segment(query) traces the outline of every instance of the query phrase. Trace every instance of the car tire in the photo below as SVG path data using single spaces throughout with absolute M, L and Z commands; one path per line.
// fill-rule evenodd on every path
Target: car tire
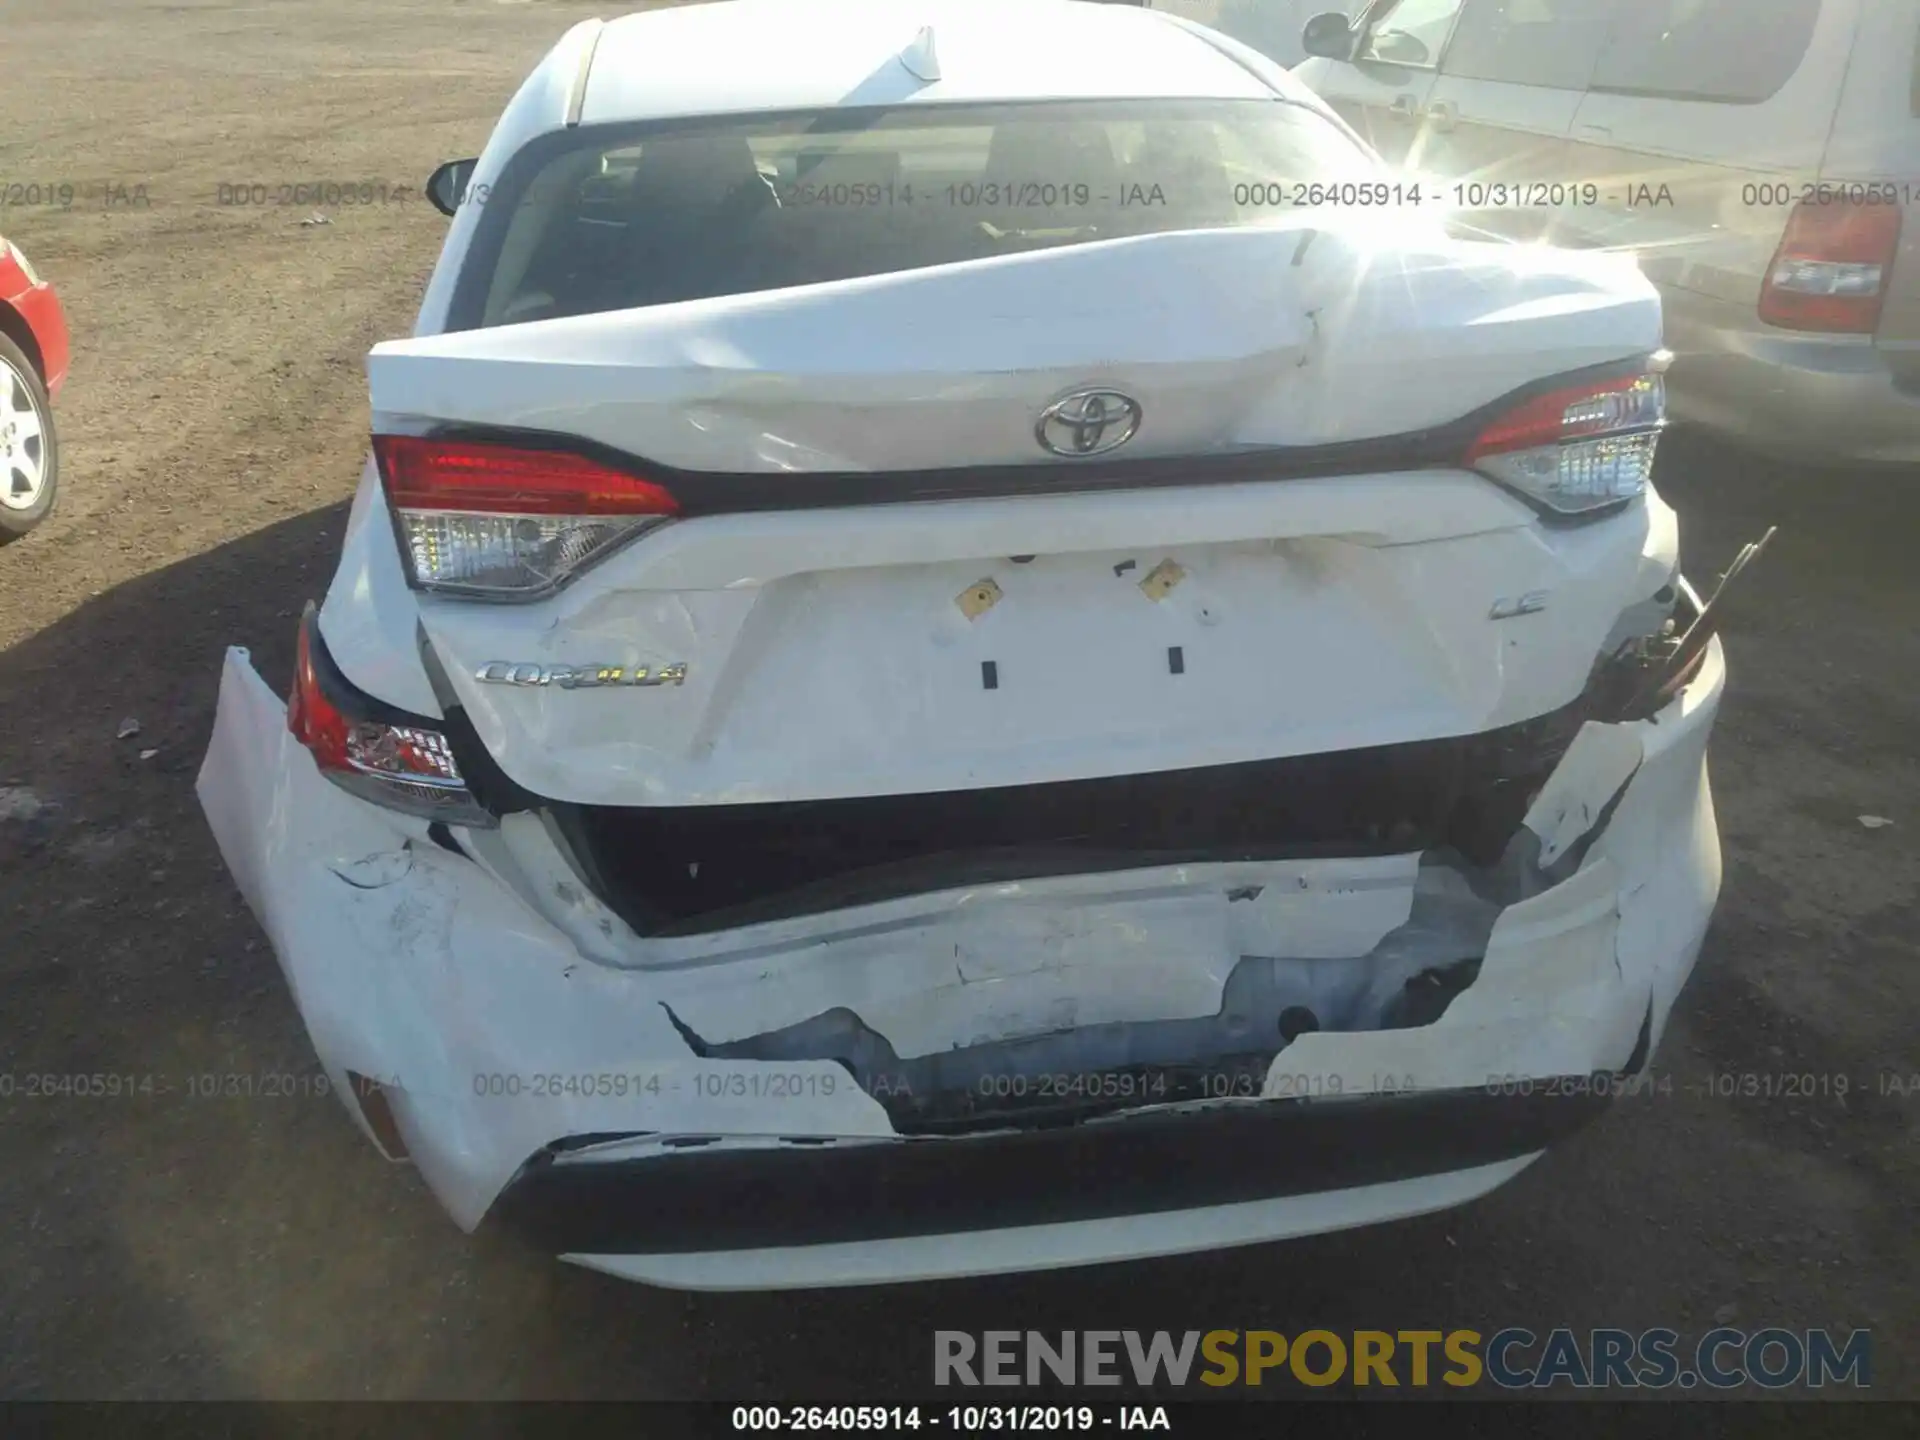
M 19 538 L 39 524 L 52 511 L 57 495 L 59 446 L 50 400 L 35 365 L 9 337 L 0 333 L 0 546 Z

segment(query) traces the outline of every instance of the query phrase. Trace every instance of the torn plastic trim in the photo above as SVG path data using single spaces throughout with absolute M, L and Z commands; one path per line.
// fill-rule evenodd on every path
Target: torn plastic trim
M 1411 1028 L 1433 1022 L 1474 978 L 1501 906 L 1474 891 L 1445 858 L 1430 858 L 1415 882 L 1410 914 L 1365 955 L 1349 958 L 1242 955 L 1226 975 L 1217 1012 L 1193 1017 L 1080 1025 L 902 1058 L 886 1037 L 844 1004 L 775 1030 L 720 1043 L 706 1039 L 662 1001 L 668 1017 L 695 1055 L 703 1058 L 765 1062 L 834 1061 L 883 1107 L 897 1132 L 904 1135 L 957 1134 L 1005 1126 L 1032 1127 L 1078 1123 L 1116 1112 L 1263 1096 L 1275 1059 L 1299 1033 Z
M 1742 547 L 1705 602 L 1683 576 L 1674 579 L 1675 603 L 1671 613 L 1655 630 L 1624 636 L 1618 648 L 1610 651 L 1595 674 L 1595 717 L 1617 722 L 1645 720 L 1666 706 L 1701 669 L 1710 643 L 1719 632 L 1727 589 L 1767 547 L 1778 531 L 1771 526 L 1761 538 Z
M 1422 1028 L 1437 1023 L 1476 980 L 1498 922 L 1507 908 L 1548 892 L 1575 874 L 1640 768 L 1641 746 L 1629 731 L 1588 722 L 1495 864 L 1478 872 L 1454 851 L 1430 854 L 1422 865 L 1408 918 L 1365 955 L 1344 959 L 1243 956 L 1226 977 L 1219 1012 L 1203 1017 L 1083 1026 L 903 1059 L 886 1038 L 848 1007 L 837 1007 L 797 1023 L 723 1043 L 709 1041 L 667 1007 L 669 1018 L 695 1054 L 707 1058 L 769 1062 L 833 1060 L 882 1105 L 897 1132 L 907 1135 L 960 1134 L 985 1128 L 1077 1124 L 1102 1115 L 1222 1100 L 1272 1098 L 1271 1078 L 1295 1038 Z M 1339 1097 L 1343 1083 L 1336 1078 L 1321 1098 Z
M 1297 1039 L 1418 1029 L 1435 1024 L 1476 981 L 1507 898 L 1548 891 L 1555 881 L 1539 866 L 1540 838 L 1524 828 L 1491 874 L 1469 878 L 1461 856 L 1429 856 L 1421 869 L 1408 919 L 1366 954 L 1350 958 L 1242 956 L 1225 978 L 1218 1011 L 1200 1017 L 1082 1025 L 902 1058 L 885 1036 L 845 1005 L 802 1021 L 728 1042 L 710 1042 L 662 1001 L 672 1023 L 694 1054 L 703 1058 L 771 1063 L 832 1060 L 881 1105 L 901 1135 L 955 1135 L 1008 1127 L 1042 1128 L 1170 1107 L 1273 1099 L 1272 1075 L 1288 1067 L 1284 1054 Z M 1344 1083 L 1336 1078 L 1316 1098 L 1338 1099 Z M 1629 776 L 1621 776 L 1608 803 L 1623 790 Z
M 1572 813 L 1593 814 L 1593 828 L 1560 839 L 1572 843 L 1554 868 L 1576 865 L 1568 878 L 1505 908 L 1495 926 L 1479 976 L 1433 1025 L 1406 1032 L 1302 1036 L 1277 1065 L 1363 1093 L 1382 1072 L 1412 1080 L 1422 1089 L 1468 1086 L 1507 1077 L 1610 1071 L 1656 1047 L 1677 996 L 1698 956 L 1720 887 L 1722 865 L 1706 764 L 1707 745 L 1726 683 L 1725 657 L 1717 639 L 1709 643 L 1700 670 L 1658 714 L 1621 726 L 1638 749 L 1632 776 L 1607 799 L 1604 790 L 1588 789 Z M 1541 815 L 1570 810 L 1551 783 L 1540 802 Z M 1563 792 L 1605 781 L 1556 777 Z M 1644 1044 L 1639 1036 L 1650 1010 L 1654 1021 Z
M 1226 977 L 1217 1012 L 1187 1018 L 1059 1027 L 981 1044 L 957 1044 L 904 1059 L 882 1031 L 844 1004 L 768 1030 L 716 1043 L 662 1002 L 676 1030 L 697 1057 L 761 1063 L 834 1062 L 881 1106 L 900 1135 L 960 1135 L 1007 1128 L 1044 1128 L 1195 1105 L 1311 1093 L 1328 1100 L 1346 1095 L 1349 1066 L 1324 1064 L 1331 1048 L 1362 1039 L 1383 1057 L 1373 1079 L 1396 1074 L 1384 1048 L 1393 1032 L 1444 1032 L 1456 1000 L 1468 996 L 1480 1012 L 1453 1034 L 1487 1048 L 1488 1063 L 1541 1043 L 1530 1031 L 1543 1030 L 1551 1047 L 1558 1024 L 1539 1004 L 1564 985 L 1567 1016 L 1615 1012 L 1586 1045 L 1601 1071 L 1625 1057 L 1629 1068 L 1645 1062 L 1654 999 L 1644 993 L 1623 1008 L 1617 991 L 1629 981 L 1617 950 L 1623 871 L 1593 850 L 1643 769 L 1645 725 L 1587 722 L 1494 864 L 1477 868 L 1456 852 L 1432 852 L 1422 862 L 1408 916 L 1365 955 L 1345 959 L 1242 956 Z M 1491 991 L 1475 993 L 1489 959 L 1498 961 Z M 1426 1083 L 1411 1069 L 1399 1072 L 1410 1089 Z M 1699 715 L 1702 748 L 1712 711 Z M 1722 676 L 1710 677 L 1715 699 Z

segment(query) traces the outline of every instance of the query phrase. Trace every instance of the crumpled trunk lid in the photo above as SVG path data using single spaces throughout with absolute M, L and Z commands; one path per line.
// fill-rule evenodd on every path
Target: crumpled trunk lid
M 1206 455 L 1245 447 L 1314 445 L 1415 432 L 1459 418 L 1535 379 L 1654 350 L 1661 337 L 1657 296 L 1627 261 L 1453 240 L 1423 226 L 1395 237 L 1384 224 L 1319 222 L 1144 236 L 792 289 L 418 338 L 376 346 L 369 363 L 376 426 L 413 421 L 515 427 L 597 442 L 660 465 L 698 472 L 908 471 L 1002 465 L 1075 465 L 1035 443 L 1039 412 L 1065 387 L 1111 386 L 1138 400 L 1144 415 L 1127 457 Z
M 1429 433 L 1543 379 L 1657 349 L 1659 301 L 1633 269 L 1603 257 L 1454 242 L 1433 230 L 1353 223 L 1162 234 L 782 291 L 414 339 L 377 348 L 370 362 L 376 429 L 445 426 L 607 446 L 668 481 L 691 517 L 660 526 L 537 603 L 504 606 L 419 596 L 419 619 L 453 697 L 505 773 L 540 798 L 613 807 L 797 802 L 1012 787 L 1229 765 L 1470 735 L 1547 713 L 1577 696 L 1606 631 L 1633 595 L 1652 521 L 1642 512 L 1608 523 L 1606 540 L 1548 534 L 1513 496 L 1413 445 L 1406 463 L 1299 479 L 1290 459 L 1350 442 Z M 1143 418 L 1117 463 L 1155 469 L 1097 493 L 1072 493 L 1093 460 L 1050 455 L 1035 434 L 1043 410 L 1065 390 L 1103 386 L 1137 401 Z M 500 682 L 516 666 L 685 666 L 682 684 L 593 690 Z M 831 477 L 861 476 L 869 499 L 941 497 L 940 480 L 985 470 L 1004 482 L 989 496 L 821 507 L 799 497 Z M 707 487 L 756 485 L 746 512 L 699 514 Z M 1541 592 L 1549 598 L 1517 624 L 1490 621 L 1495 608 Z M 1230 483 L 1201 483 L 1201 467 L 1238 453 Z

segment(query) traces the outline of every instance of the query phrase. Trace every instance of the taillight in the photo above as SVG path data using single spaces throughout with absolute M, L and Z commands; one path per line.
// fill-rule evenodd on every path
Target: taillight
M 419 588 L 497 599 L 528 599 L 544 594 L 617 545 L 679 513 L 676 498 L 662 486 L 577 454 L 490 443 L 376 434 L 372 444 L 413 582 Z
M 1877 329 L 1902 227 L 1902 210 L 1899 204 L 1803 201 L 1791 212 L 1784 237 L 1770 265 L 1759 303 L 1759 316 L 1765 323 L 1786 329 L 1845 334 L 1871 334 Z
M 1576 514 L 1618 504 L 1645 492 L 1666 418 L 1663 372 L 1667 359 L 1663 351 L 1647 373 L 1554 389 L 1520 403 L 1484 428 L 1466 454 L 1464 463 L 1561 513 Z
M 338 672 L 318 635 L 315 608 L 309 604 L 300 625 L 293 685 L 286 716 L 290 733 L 309 750 L 323 776 L 362 798 L 400 812 L 469 827 L 491 826 L 497 822 L 470 794 L 444 732 L 422 717 L 400 715 L 357 693 Z

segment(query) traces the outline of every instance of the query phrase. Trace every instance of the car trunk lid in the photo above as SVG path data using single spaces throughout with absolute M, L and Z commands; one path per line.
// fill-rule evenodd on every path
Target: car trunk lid
M 1026 786 L 1222 766 L 1460 736 L 1544 714 L 1574 697 L 1639 571 L 1647 518 L 1614 527 L 1608 541 L 1545 538 L 1530 510 L 1489 481 L 1440 462 L 1466 446 L 1446 428 L 1533 381 L 1650 352 L 1659 343 L 1658 299 L 1631 268 L 1604 258 L 1306 225 L 1151 236 L 784 291 L 415 339 L 378 348 L 370 363 L 376 428 L 503 433 L 617 451 L 636 475 L 665 476 L 683 513 L 601 560 L 554 594 L 517 606 L 420 595 L 420 620 L 450 696 L 509 778 L 550 800 L 619 807 L 773 804 Z M 1051 456 L 1037 437 L 1044 409 L 1063 392 L 1092 387 L 1136 400 L 1141 418 L 1119 461 Z M 557 676 L 644 669 L 675 684 L 572 686 Z M 1326 468 L 1357 444 L 1374 458 Z M 1102 494 L 1070 493 L 1104 473 Z
M 1035 441 L 1039 412 L 1065 388 L 1114 385 L 1140 402 L 1143 417 L 1128 457 L 1192 456 L 1257 446 L 1300 446 L 1415 432 L 1456 419 L 1536 378 L 1649 351 L 1658 344 L 1658 299 L 1620 261 L 1453 241 L 1421 225 L 1397 237 L 1380 221 L 1337 228 L 1302 223 L 1161 234 L 1077 245 L 817 285 L 416 338 L 377 346 L 369 359 L 375 427 L 415 424 L 506 426 L 593 441 L 661 465 L 695 472 L 782 475 L 1081 463 L 1051 455 Z M 1054 476 L 1036 472 L 1033 488 L 1044 491 Z

